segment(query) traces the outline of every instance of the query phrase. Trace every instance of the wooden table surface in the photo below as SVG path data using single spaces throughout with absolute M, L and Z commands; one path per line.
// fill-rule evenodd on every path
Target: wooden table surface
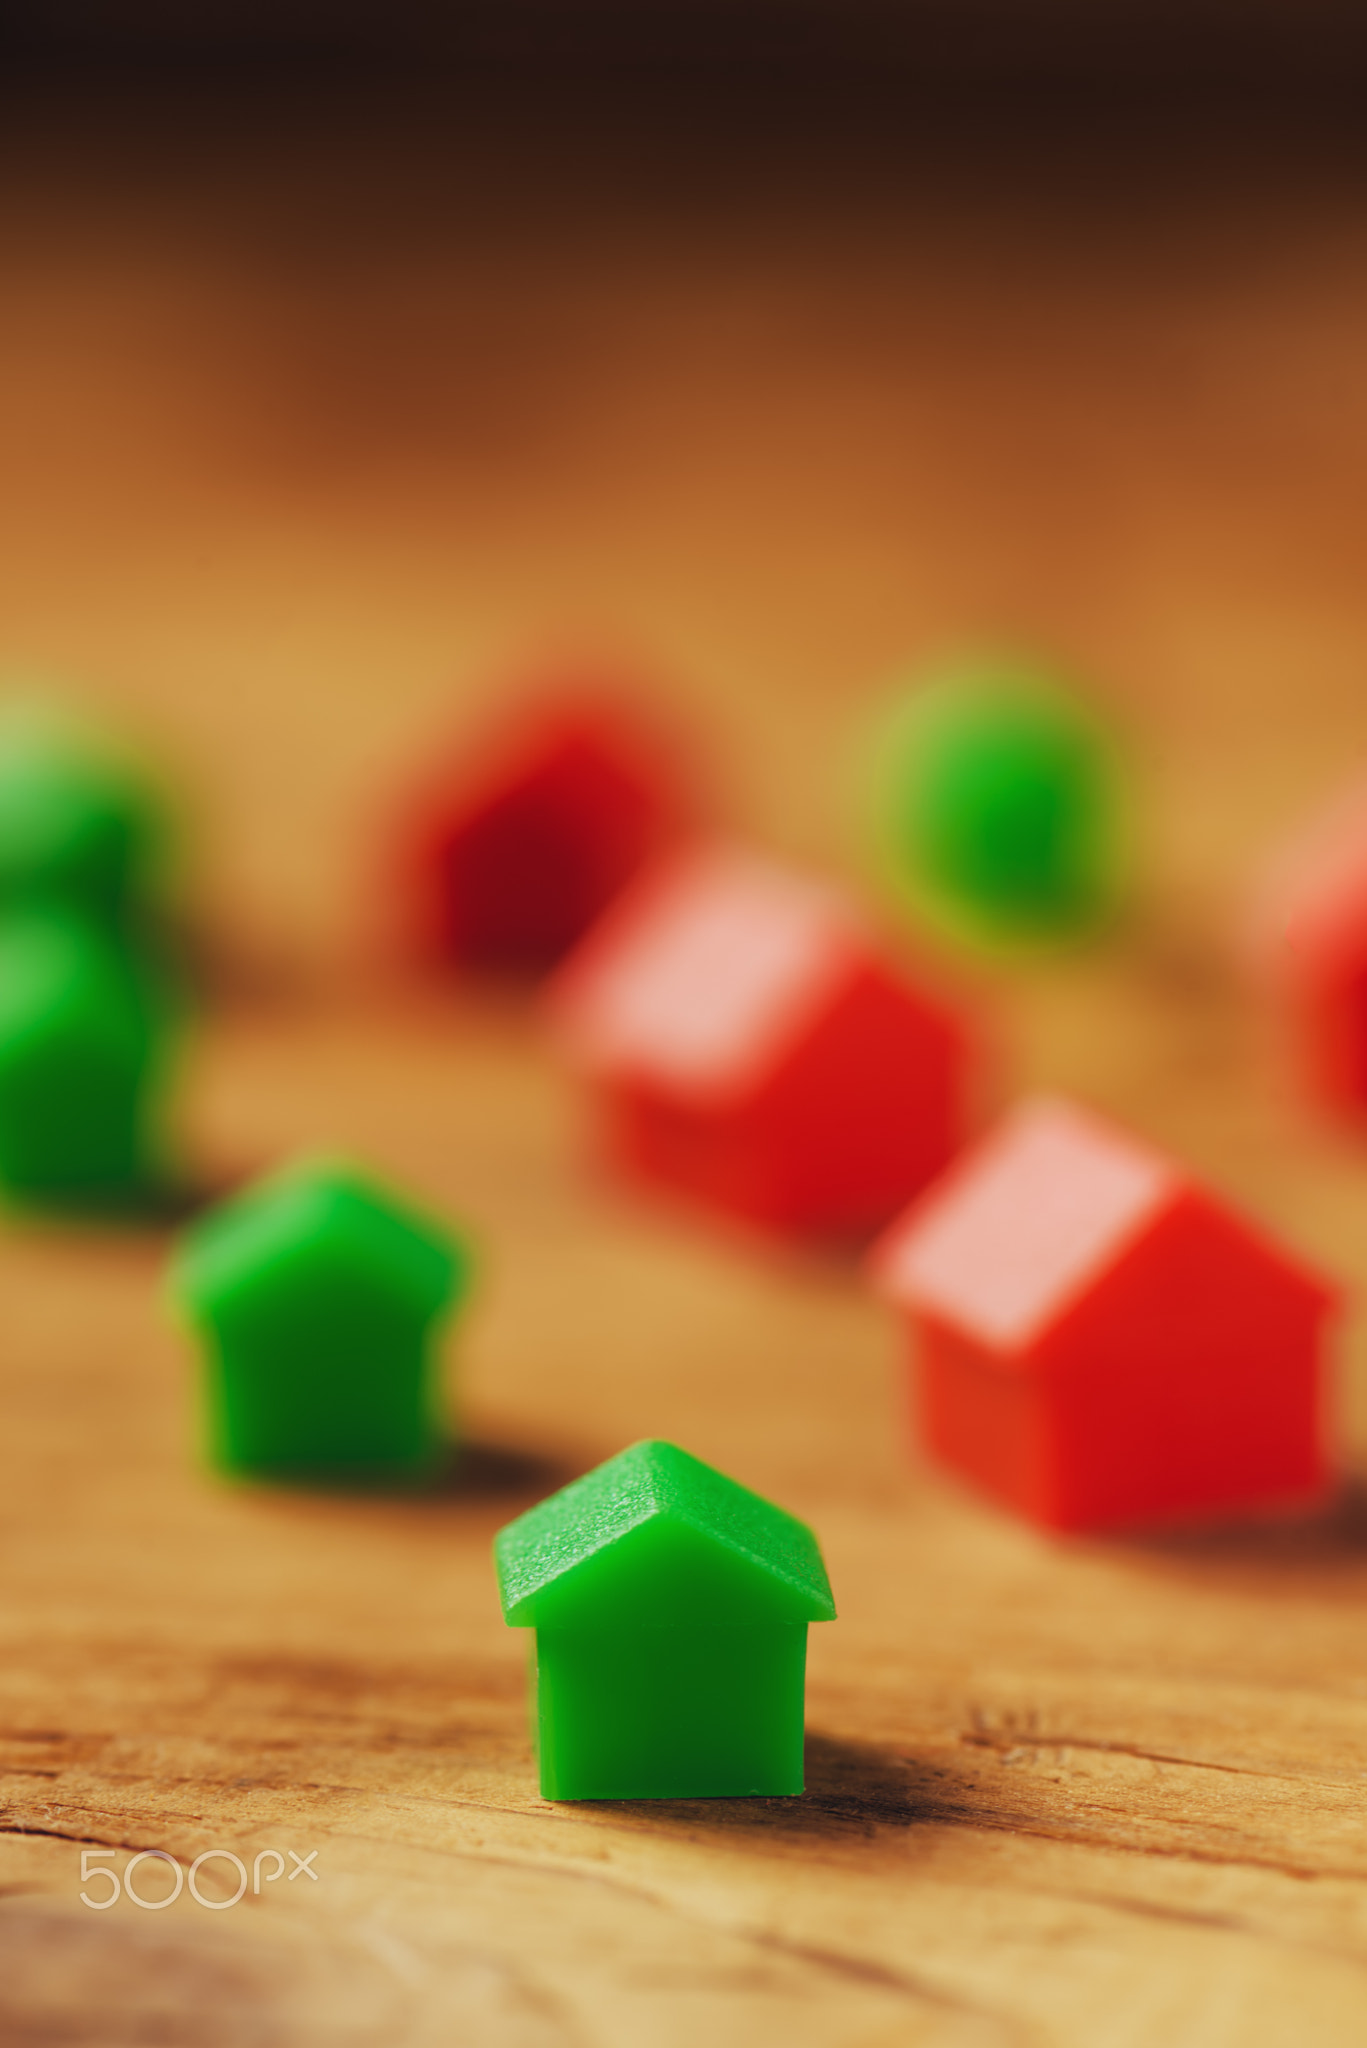
M 845 177 L 739 162 L 726 194 L 609 173 L 512 175 L 506 139 L 303 138 L 280 123 L 202 136 L 51 119 L 8 135 L 0 202 L 0 646 L 154 744 L 183 780 L 217 992 L 183 1079 L 186 1128 L 208 1179 L 236 1176 L 303 1143 L 347 1146 L 469 1226 L 480 1245 L 480 1291 L 451 1351 L 471 1443 L 453 1482 L 432 1499 L 349 1499 L 219 1484 L 193 1461 L 191 1365 L 161 1305 L 162 1235 L 12 1222 L 0 1240 L 0 2036 L 8 2043 L 743 2048 L 1350 2048 L 1367 2030 L 1367 1517 L 1356 1489 L 1323 1521 L 1135 1541 L 1056 1541 L 1020 1527 L 923 1469 L 907 1449 L 898 1338 L 848 1263 L 747 1240 L 600 1182 L 585 1162 L 582 1109 L 515 1001 L 389 991 L 363 972 L 357 937 L 379 800 L 440 724 L 474 718 L 499 661 L 547 634 L 604 636 L 659 660 L 662 702 L 697 732 L 730 817 L 786 851 L 855 871 L 846 769 L 887 676 L 946 639 L 1009 633 L 1062 650 L 1128 729 L 1140 787 L 1144 877 L 1133 916 L 1105 948 L 992 986 L 1001 1087 L 1069 1086 L 1149 1132 L 1350 1284 L 1367 1288 L 1367 1151 L 1306 1121 L 1286 1092 L 1227 940 L 1240 889 L 1265 844 L 1367 749 L 1367 623 L 1360 492 L 1367 447 L 1367 198 L 1327 167 L 1153 182 L 947 163 Z M 841 1612 L 811 1635 L 808 1792 L 802 1800 L 561 1806 L 539 1801 L 526 1731 L 523 1637 L 502 1628 L 488 1560 L 494 1529 L 546 1491 L 644 1433 L 669 1435 L 816 1524 Z M 142 1850 L 318 1853 L 230 1909 L 82 1905 L 82 1851 L 119 1871 Z M 1367 1440 L 1357 1301 L 1339 1346 L 1345 1459 Z M 132 1881 L 154 1901 L 170 1875 L 155 1858 Z M 236 1875 L 220 1860 L 196 1881 L 222 1900 Z

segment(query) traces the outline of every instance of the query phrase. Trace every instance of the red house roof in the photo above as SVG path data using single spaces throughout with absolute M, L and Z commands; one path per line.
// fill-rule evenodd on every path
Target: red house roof
M 1186 1176 L 1162 1156 L 1077 1106 L 1047 1097 L 1026 1103 L 938 1181 L 875 1247 L 870 1266 L 879 1288 L 901 1306 L 932 1315 L 998 1354 L 1021 1357 L 1192 1187 Z M 1249 1230 L 1250 1247 L 1312 1297 L 1328 1299 L 1327 1290 Z
M 712 1100 L 737 1097 L 795 1042 L 870 947 L 857 913 L 838 889 L 736 848 L 708 845 L 671 859 L 631 888 L 606 915 L 553 983 L 549 1011 L 570 1058 L 593 1074 L 644 1079 L 675 1094 Z

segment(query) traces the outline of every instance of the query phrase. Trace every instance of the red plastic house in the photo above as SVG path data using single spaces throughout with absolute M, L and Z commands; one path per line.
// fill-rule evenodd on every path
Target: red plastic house
M 1158 1155 L 1079 1109 L 1053 1100 L 1024 1106 L 952 1169 L 876 1246 L 871 1265 L 879 1285 L 910 1317 L 916 1345 L 923 1440 L 934 1454 L 1027 1517 L 1056 1528 L 1077 1529 L 1188 1517 L 1313 1497 L 1325 1488 L 1322 1339 L 1333 1293 Z
M 1252 935 L 1257 963 L 1271 984 L 1292 1034 L 1296 1065 L 1309 1090 L 1331 1109 L 1360 1119 L 1367 1114 L 1367 780 L 1350 789 L 1285 850 L 1264 882 L 1254 909 Z
M 946 1163 L 963 1135 L 966 1039 L 959 1021 L 887 959 L 841 892 L 750 854 L 722 848 L 696 848 L 663 863 L 626 892 L 551 984 L 551 1015 L 571 1059 L 597 1084 L 610 1151 L 620 1163 L 751 1221 L 801 1231 L 842 1233 L 883 1223 Z
M 516 710 L 494 724 L 479 742 L 440 762 L 410 803 L 401 834 L 398 889 L 406 950 L 428 960 L 498 972 L 541 974 L 563 956 L 623 886 L 678 831 L 683 807 L 676 771 L 658 742 L 592 678 L 569 674 L 536 679 Z

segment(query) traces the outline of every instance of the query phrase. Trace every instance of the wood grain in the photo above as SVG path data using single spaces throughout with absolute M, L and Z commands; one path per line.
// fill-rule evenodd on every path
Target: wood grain
M 753 2048 L 1356 2048 L 1367 2022 L 1367 1505 L 1355 1487 L 1325 1520 L 1134 1541 L 1050 1541 L 923 1471 L 906 1446 L 899 1338 L 849 1263 L 748 1240 L 601 1182 L 587 1164 L 583 1113 L 516 1002 L 379 992 L 356 970 L 364 823 L 436 715 L 474 716 L 485 662 L 535 628 L 603 624 L 661 653 L 664 702 L 713 735 L 734 812 L 781 847 L 853 865 L 839 776 L 888 669 L 947 634 L 1010 627 L 1056 643 L 1102 680 L 1145 771 L 1146 883 L 1131 922 L 1102 950 L 989 988 L 1002 1091 L 1044 1079 L 1129 1117 L 1358 1289 L 1367 1286 L 1367 1161 L 1295 1110 L 1223 941 L 1230 906 L 1260 845 L 1367 742 L 1367 626 L 1356 497 L 1367 440 L 1363 203 L 1332 181 L 1086 198 L 943 180 L 819 203 L 808 186 L 709 214 L 532 190 L 499 206 L 456 200 L 391 236 L 413 170 L 275 149 L 234 180 L 184 143 L 176 189 L 139 162 L 107 180 L 31 135 L 3 192 L 1 605 L 13 657 L 88 678 L 91 700 L 158 737 L 201 813 L 203 893 L 228 972 L 185 1077 L 185 1113 L 206 1182 L 218 1184 L 304 1143 L 350 1147 L 474 1230 L 483 1279 L 452 1354 L 470 1441 L 446 1488 L 429 1499 L 351 1499 L 218 1484 L 193 1461 L 192 1370 L 160 1301 L 164 1237 L 12 1222 L 1 1241 L 0 2035 L 14 2043 L 467 2044 L 474 2048 Z M 526 1730 L 522 1638 L 501 1626 L 487 1554 L 500 1521 L 641 1433 L 669 1434 L 815 1522 L 842 1615 L 811 1635 L 809 1790 L 804 1800 L 549 1807 L 538 1800 Z M 82 1906 L 81 1848 L 318 1855 L 230 1910 Z M 1343 1429 L 1351 1460 L 1365 1434 L 1358 1307 L 1342 1332 Z

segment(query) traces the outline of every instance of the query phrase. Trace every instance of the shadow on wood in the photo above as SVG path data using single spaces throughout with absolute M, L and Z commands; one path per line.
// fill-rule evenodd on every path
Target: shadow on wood
M 1102 1539 L 1087 1539 L 1087 1548 L 1118 1560 L 1124 1555 L 1147 1569 L 1183 1579 L 1297 1591 L 1311 1582 L 1322 1591 L 1327 1574 L 1332 1580 L 1367 1578 L 1367 1481 L 1352 1476 L 1326 1505 L 1301 1512 Z
M 872 1837 L 882 1830 L 982 1819 L 954 1772 L 883 1746 L 809 1733 L 806 1742 L 806 1790 L 800 1797 L 600 1802 L 607 1809 L 636 1815 L 653 1825 L 694 1835 L 701 1831 L 753 1837 Z
M 538 1500 L 562 1487 L 587 1469 L 537 1452 L 477 1439 L 467 1439 L 450 1446 L 435 1489 L 442 1496 L 473 1500 Z

